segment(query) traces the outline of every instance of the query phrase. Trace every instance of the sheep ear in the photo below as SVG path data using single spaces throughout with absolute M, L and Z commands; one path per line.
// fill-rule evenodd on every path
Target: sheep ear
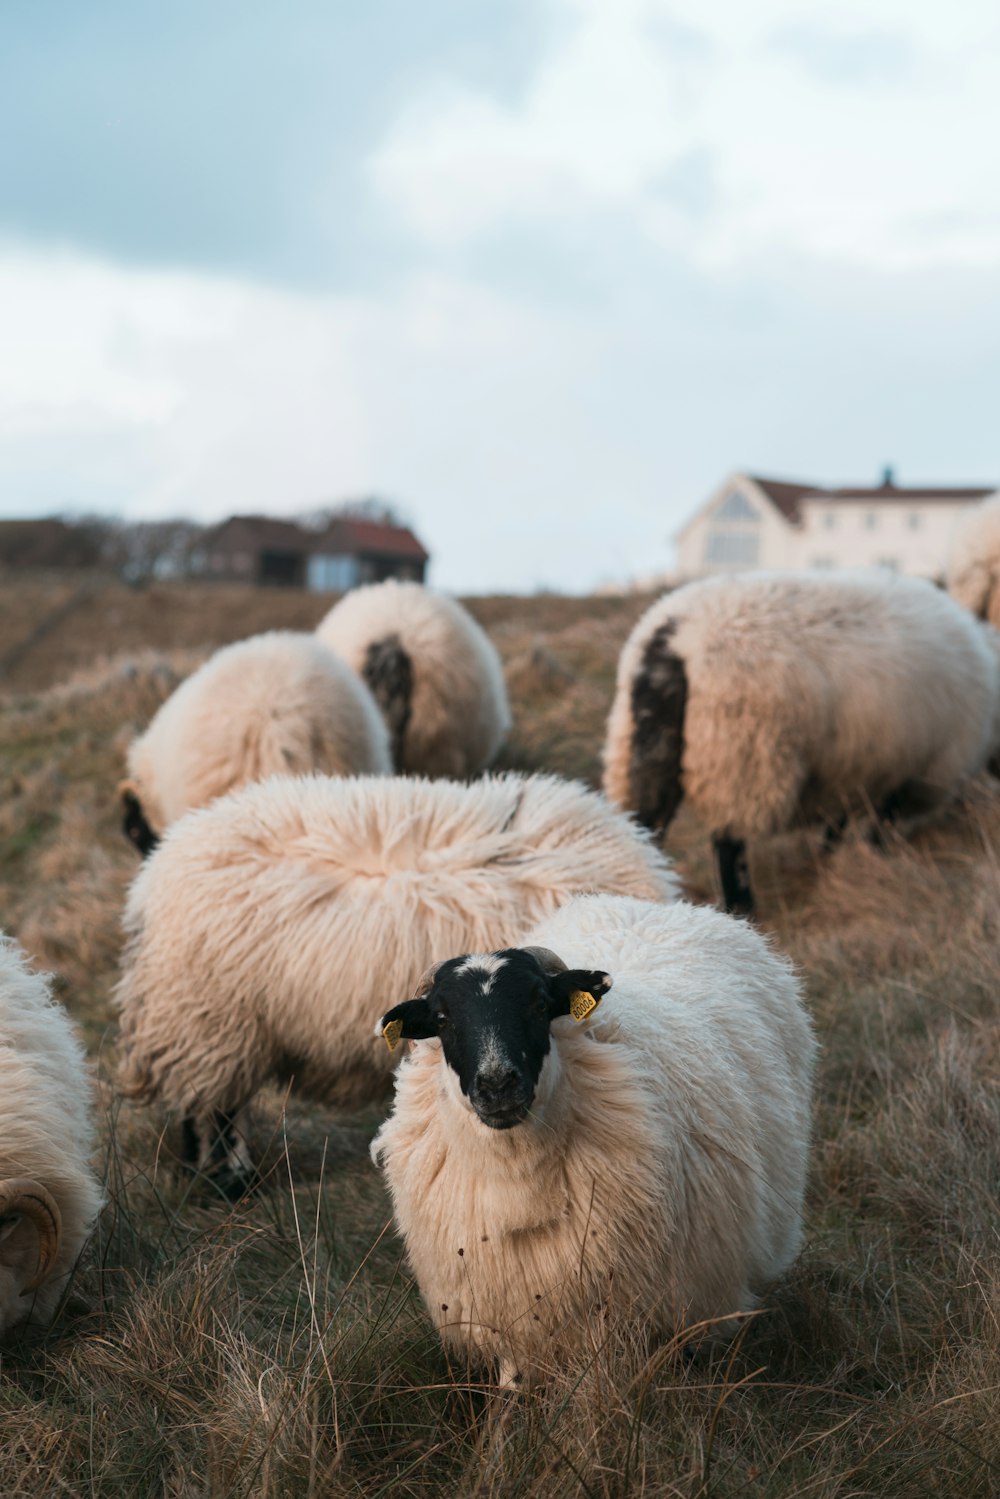
M 413 1040 L 428 1039 L 437 1036 L 437 1028 L 432 1019 L 431 1008 L 425 998 L 415 998 L 401 1003 L 382 1016 L 376 1031 L 383 1037 L 390 1051 L 394 1051 L 401 1039 Z
M 569 1014 L 578 1022 L 585 1020 L 596 1008 L 612 985 L 612 979 L 606 972 L 583 970 L 564 970 L 549 979 L 550 1004 L 549 1008 L 550 1020 Z

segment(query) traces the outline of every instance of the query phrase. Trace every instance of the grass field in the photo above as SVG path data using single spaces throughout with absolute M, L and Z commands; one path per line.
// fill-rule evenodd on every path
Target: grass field
M 57 991 L 81 1026 L 100 1077 L 101 1136 L 109 1202 L 97 1240 L 52 1330 L 17 1342 L 0 1354 L 0 1493 L 7 1499 L 62 1495 L 115 1496 L 545 1496 L 971 1496 L 1000 1494 L 1000 868 L 1000 791 L 985 779 L 930 832 L 880 853 L 854 835 L 827 858 L 807 835 L 782 838 L 754 856 L 761 925 L 800 967 L 822 1043 L 806 1251 L 732 1349 L 688 1358 L 679 1339 L 639 1370 L 609 1349 L 581 1379 L 514 1400 L 490 1394 L 447 1361 L 430 1329 L 390 1226 L 388 1202 L 366 1152 L 379 1112 L 343 1117 L 270 1094 L 260 1098 L 254 1145 L 271 1169 L 267 1187 L 236 1211 L 176 1173 L 166 1121 L 115 1099 L 113 990 L 120 939 L 119 910 L 137 859 L 119 831 L 115 789 L 128 739 L 209 646 L 273 625 L 312 626 L 327 602 L 304 594 L 159 586 L 143 591 L 8 580 L 0 588 L 0 921 L 57 980 Z M 595 783 L 617 652 L 645 599 L 472 601 L 504 656 L 517 724 L 502 763 L 520 769 L 546 768 Z M 683 811 L 669 842 L 691 899 L 714 898 L 704 831 Z

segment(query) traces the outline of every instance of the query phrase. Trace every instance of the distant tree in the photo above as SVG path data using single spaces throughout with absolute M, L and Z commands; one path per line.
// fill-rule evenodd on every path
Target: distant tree
M 296 518 L 301 524 L 311 530 L 322 531 L 334 520 L 345 518 L 363 519 L 381 524 L 405 528 L 411 524 L 410 520 L 397 505 L 377 496 L 369 496 L 344 501 L 332 506 L 320 507 L 314 510 L 301 513 Z
M 134 583 L 187 576 L 192 571 L 192 558 L 204 533 L 202 527 L 189 520 L 177 518 L 163 521 L 117 522 L 108 537 L 105 554 L 108 565 L 127 581 Z

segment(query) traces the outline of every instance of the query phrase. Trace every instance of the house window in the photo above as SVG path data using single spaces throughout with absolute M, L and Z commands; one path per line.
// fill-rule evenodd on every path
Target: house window
M 739 521 L 757 524 L 759 520 L 759 514 L 740 490 L 731 490 L 713 514 L 713 520 Z
M 823 524 L 826 530 L 830 530 L 835 529 L 837 518 L 835 513 L 831 510 L 825 513 L 823 517 Z
M 344 591 L 356 585 L 359 580 L 357 559 L 349 555 L 329 555 L 317 554 L 309 557 L 307 571 L 307 586 L 314 591 Z
M 711 516 L 711 527 L 706 538 L 704 556 L 706 565 L 711 567 L 754 566 L 758 563 L 760 514 L 742 492 L 735 489 L 729 492 Z
M 831 570 L 833 567 L 833 559 L 828 556 L 821 556 L 813 559 L 811 565 L 814 569 L 821 570 Z
M 864 522 L 866 529 L 871 530 L 876 529 L 878 521 L 878 513 L 874 510 L 869 510 L 865 513 Z
M 759 550 L 759 539 L 755 531 L 736 529 L 717 529 L 709 532 L 706 540 L 705 559 L 707 564 L 715 566 L 756 566 Z
M 911 511 L 908 516 L 908 525 L 910 530 L 914 531 L 920 529 L 922 518 L 920 511 Z
M 891 557 L 884 557 L 878 559 L 876 564 L 878 567 L 891 572 L 897 572 L 899 569 L 899 563 L 897 558 Z

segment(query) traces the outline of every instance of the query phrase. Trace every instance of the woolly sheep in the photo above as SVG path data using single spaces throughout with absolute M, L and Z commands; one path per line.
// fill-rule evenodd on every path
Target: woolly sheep
M 327 615 L 317 628 L 317 637 L 350 664 L 369 685 L 389 726 L 395 767 L 399 772 L 460 779 L 476 774 L 492 762 L 511 727 L 510 713 L 500 658 L 488 636 L 461 605 L 416 583 L 391 580 L 349 592 Z
M 708 1324 L 727 1333 L 798 1253 L 808 1152 L 814 1041 L 793 971 L 750 926 L 711 909 L 597 895 L 574 900 L 534 928 L 520 948 L 450 959 L 426 974 L 419 996 L 388 1011 L 377 1024 L 392 1045 L 405 1038 L 413 1043 L 396 1076 L 395 1109 L 373 1142 L 422 1295 L 445 1344 L 479 1363 L 497 1362 L 505 1386 L 531 1381 L 567 1357 L 585 1357 L 618 1331 L 629 1341 Z
M 962 520 L 956 530 L 948 563 L 946 583 L 948 591 L 963 607 L 996 627 L 1000 626 L 1000 543 L 1000 494 L 975 506 Z
M 399 778 L 279 778 L 247 787 L 185 818 L 173 828 L 132 884 L 125 915 L 128 942 L 119 987 L 123 1087 L 131 1097 L 162 1101 L 183 1116 L 187 1159 L 217 1171 L 221 1184 L 237 1188 L 250 1169 L 237 1115 L 267 1079 L 292 1080 L 303 1094 L 349 1107 L 387 1088 L 390 1059 L 373 1055 L 369 1040 L 372 1012 L 413 983 L 437 952 L 507 941 L 572 895 L 598 888 L 667 901 L 676 891 L 667 863 L 645 834 L 593 792 L 554 777 L 505 775 L 466 784 Z
M 710 579 L 685 586 L 656 602 L 637 623 L 622 652 L 604 752 L 604 788 L 613 803 L 632 810 L 649 829 L 666 830 L 685 795 L 713 836 L 724 898 L 729 909 L 753 909 L 745 859 L 745 839 L 782 832 L 797 823 L 824 822 L 832 838 L 853 811 L 872 808 L 880 818 L 900 818 L 912 825 L 955 795 L 964 781 L 984 767 L 997 746 L 1000 669 L 998 638 L 927 581 L 876 572 L 751 574 Z
M 120 784 L 126 834 L 146 855 L 171 823 L 188 811 L 246 783 L 279 773 L 300 774 L 316 771 L 339 775 L 391 772 L 388 735 L 371 694 L 351 668 L 309 634 L 275 630 L 223 647 L 175 690 L 128 752 L 128 778 Z
M 102 1193 L 89 1165 L 92 1136 L 89 1087 L 82 1048 L 64 1011 L 51 998 L 47 978 L 31 971 L 15 943 L 0 935 L 0 1337 L 22 1321 L 50 1322 L 69 1276 L 92 1229 L 102 1204 Z

